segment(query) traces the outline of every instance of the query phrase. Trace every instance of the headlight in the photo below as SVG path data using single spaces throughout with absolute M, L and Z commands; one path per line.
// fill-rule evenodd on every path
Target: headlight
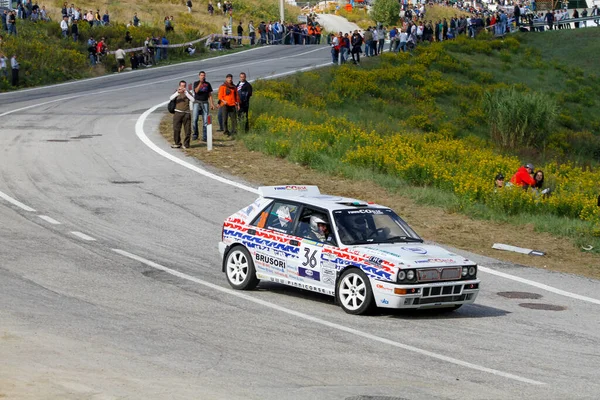
M 469 275 L 474 276 L 476 273 L 476 268 L 475 266 L 471 266 L 470 268 L 469 266 L 468 273 Z
M 400 271 L 398 274 L 398 280 L 401 281 L 406 279 L 406 272 L 404 271 Z
M 463 277 L 467 276 L 469 268 L 465 266 L 463 266 L 462 269 L 462 275 Z
M 407 279 L 409 280 L 413 280 L 415 276 L 415 274 L 413 270 L 409 270 L 407 273 Z

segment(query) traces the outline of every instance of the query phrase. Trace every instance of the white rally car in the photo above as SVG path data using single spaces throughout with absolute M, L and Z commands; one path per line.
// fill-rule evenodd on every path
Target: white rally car
M 462 305 L 475 302 L 480 282 L 477 278 L 477 264 L 435 245 L 425 245 L 420 237 L 392 210 L 386 207 L 353 199 L 321 194 L 316 186 L 294 186 L 259 187 L 260 197 L 252 204 L 227 218 L 224 222 L 219 250 L 223 260 L 222 267 L 229 283 L 234 289 L 247 290 L 255 288 L 261 279 L 335 296 L 343 310 L 352 314 L 363 314 L 373 306 L 392 308 L 458 308 Z

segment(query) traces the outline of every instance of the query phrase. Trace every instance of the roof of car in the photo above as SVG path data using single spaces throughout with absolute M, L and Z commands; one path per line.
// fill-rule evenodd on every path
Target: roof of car
M 307 186 L 290 185 L 284 186 L 263 187 L 259 188 L 259 193 L 262 197 L 275 199 L 288 200 L 330 210 L 336 210 L 364 208 L 389 208 L 373 203 L 351 198 L 331 195 L 321 194 L 319 190 L 316 186 Z

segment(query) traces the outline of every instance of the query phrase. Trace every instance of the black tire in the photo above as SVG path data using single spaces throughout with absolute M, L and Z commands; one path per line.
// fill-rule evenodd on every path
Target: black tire
M 347 313 L 355 315 L 361 315 L 366 314 L 371 310 L 373 303 L 373 295 L 369 280 L 362 270 L 355 268 L 344 270 L 337 283 L 336 288 L 336 300 L 343 310 Z
M 227 253 L 225 265 L 225 274 L 228 282 L 232 288 L 239 290 L 252 290 L 258 285 L 259 281 L 257 278 L 253 260 L 246 248 L 242 246 L 235 246 Z

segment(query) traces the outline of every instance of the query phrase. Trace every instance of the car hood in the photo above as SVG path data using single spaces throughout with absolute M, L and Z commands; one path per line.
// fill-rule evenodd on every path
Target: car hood
M 404 243 L 400 244 L 390 244 L 368 245 L 353 246 L 353 250 L 358 250 L 366 256 L 391 262 L 402 268 L 424 268 L 446 266 L 454 266 L 475 265 L 475 263 L 457 254 L 435 245 L 427 245 L 411 243 Z

